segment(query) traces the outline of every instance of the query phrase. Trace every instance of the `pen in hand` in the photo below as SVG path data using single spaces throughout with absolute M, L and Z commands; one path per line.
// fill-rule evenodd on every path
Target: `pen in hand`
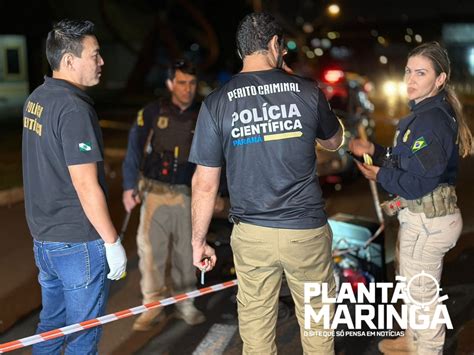
M 201 264 L 202 266 L 200 270 L 201 270 L 201 274 L 200 279 L 201 285 L 204 285 L 205 281 L 205 274 L 206 260 L 208 260 L 211 258 L 207 257 L 206 257 L 201 260 Z

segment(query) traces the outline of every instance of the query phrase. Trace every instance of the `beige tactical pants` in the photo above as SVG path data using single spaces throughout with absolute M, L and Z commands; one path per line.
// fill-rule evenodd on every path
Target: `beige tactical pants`
M 191 202 L 190 194 L 174 188 L 164 185 L 145 193 L 141 208 L 140 222 L 137 237 L 137 244 L 139 259 L 139 269 L 141 273 L 141 279 L 140 284 L 144 303 L 153 302 L 166 296 L 165 273 L 169 251 L 171 248 L 171 277 L 173 284 L 173 292 L 186 292 L 194 288 L 196 283 L 195 269 L 192 263 L 191 228 Z
M 329 297 L 335 297 L 335 285 L 331 252 L 332 234 L 329 225 L 314 229 L 301 230 L 281 229 L 261 227 L 244 223 L 240 223 L 234 226 L 231 239 L 231 243 L 238 282 L 238 314 L 240 335 L 243 341 L 243 354 L 261 354 L 268 355 L 277 353 L 275 340 L 279 293 L 282 280 L 282 275 L 284 271 L 295 305 L 295 311 L 300 327 L 300 332 L 303 349 L 305 354 L 322 354 L 327 355 L 334 354 L 334 340 L 332 336 L 308 336 L 304 334 L 304 282 L 315 282 L 328 283 Z M 314 297 L 311 302 L 312 307 L 317 313 L 322 306 L 321 297 Z M 324 332 L 323 324 L 315 324 L 313 321 L 311 330 Z M 334 313 L 334 308 L 330 307 L 331 320 Z
M 426 218 L 424 213 L 414 213 L 405 208 L 398 215 L 400 226 L 398 236 L 400 243 L 400 275 L 407 278 L 407 282 L 414 276 L 423 271 L 436 279 L 439 285 L 442 272 L 444 255 L 455 245 L 461 233 L 463 223 L 459 209 L 454 214 L 433 218 Z M 418 330 L 408 328 L 407 335 L 413 337 L 418 347 L 418 354 L 442 354 L 445 337 L 445 325 L 439 325 L 434 329 Z M 419 304 L 428 303 L 438 296 L 436 284 L 430 277 L 416 277 L 410 286 L 409 291 L 415 301 Z M 417 315 L 433 315 L 437 301 L 432 305 L 434 306 L 419 311 Z

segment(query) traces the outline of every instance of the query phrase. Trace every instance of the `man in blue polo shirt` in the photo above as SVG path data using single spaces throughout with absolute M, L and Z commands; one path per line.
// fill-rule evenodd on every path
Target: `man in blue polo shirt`
M 62 20 L 49 32 L 46 43 L 46 52 L 53 74 L 29 96 L 24 106 L 23 116 L 23 171 L 26 217 L 34 242 L 34 252 L 42 293 L 42 308 L 37 332 L 40 333 L 101 316 L 105 310 L 109 286 L 109 279 L 118 280 L 124 275 L 127 261 L 125 253 L 109 215 L 106 200 L 106 191 L 103 161 L 103 143 L 97 116 L 92 106 L 93 102 L 84 90 L 99 83 L 103 62 L 94 32 L 94 25 L 89 21 Z M 100 326 L 95 328 L 33 345 L 33 354 L 96 354 L 101 331 Z

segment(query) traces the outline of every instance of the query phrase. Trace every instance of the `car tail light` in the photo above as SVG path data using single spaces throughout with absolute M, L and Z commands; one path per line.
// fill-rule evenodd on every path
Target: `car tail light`
M 373 89 L 374 88 L 372 83 L 370 82 L 366 82 L 363 86 L 363 88 L 366 93 L 370 93 Z
M 328 69 L 330 70 L 325 70 L 323 73 L 323 79 L 325 82 L 333 84 L 342 81 L 344 78 L 344 73 L 342 70 L 332 69 Z
M 361 283 L 365 285 L 367 285 L 367 281 L 364 275 L 359 271 L 354 269 L 349 268 L 343 270 L 343 276 L 345 277 L 346 281 L 350 283 L 352 288 L 354 292 L 356 292 L 358 288 L 358 284 Z

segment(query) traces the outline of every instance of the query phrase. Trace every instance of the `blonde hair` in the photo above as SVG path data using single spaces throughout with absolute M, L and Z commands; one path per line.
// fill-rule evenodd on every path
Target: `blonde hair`
M 409 53 L 408 58 L 415 56 L 422 56 L 430 60 L 432 64 L 437 76 L 444 72 L 446 75 L 446 79 L 443 85 L 439 88 L 439 92 L 444 89 L 446 93 L 446 99 L 453 109 L 455 114 L 458 125 L 458 132 L 456 144 L 459 144 L 459 155 L 465 157 L 470 153 L 473 147 L 473 143 L 472 134 L 467 123 L 466 118 L 464 114 L 462 105 L 457 95 L 454 90 L 449 84 L 451 70 L 449 57 L 447 51 L 437 42 L 429 42 L 416 47 Z

